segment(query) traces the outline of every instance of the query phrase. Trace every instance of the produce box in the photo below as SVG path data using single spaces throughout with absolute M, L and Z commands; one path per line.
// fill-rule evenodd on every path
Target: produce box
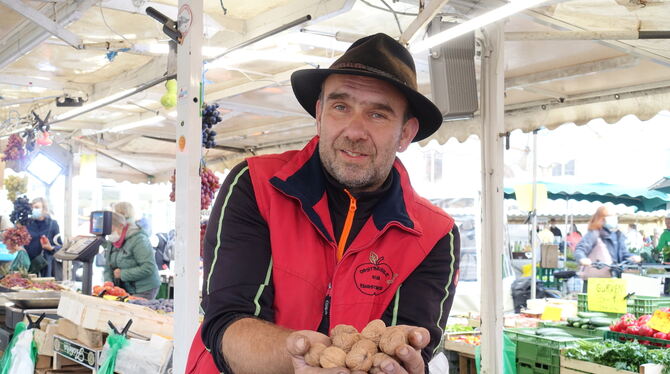
M 444 349 L 447 350 L 466 354 L 474 356 L 475 352 L 475 348 L 479 343 L 479 339 L 481 336 L 481 332 L 477 331 L 471 332 L 462 332 L 446 333 L 444 336 Z
M 566 323 L 545 322 L 541 322 L 539 328 L 559 328 L 563 330 L 572 335 L 581 335 L 586 334 L 592 337 L 597 337 L 602 338 L 606 332 L 605 330 L 591 329 L 586 329 L 571 327 L 564 324 Z
M 601 338 L 592 336 L 589 333 L 583 332 L 576 333 L 571 336 L 541 336 L 536 334 L 537 329 L 505 329 L 505 333 L 516 342 L 517 346 L 516 356 L 519 363 L 530 366 L 534 373 L 547 373 L 552 374 L 560 368 L 560 350 L 564 348 L 575 346 L 578 340 L 601 340 Z M 541 370 L 546 367 L 546 371 Z
M 109 331 L 108 321 L 112 322 L 118 328 L 123 328 L 130 318 L 134 322 L 129 330 L 130 335 L 134 335 L 148 339 L 153 333 L 169 338 L 173 337 L 173 316 L 159 313 L 147 307 L 122 302 L 107 300 L 97 297 L 83 295 L 72 292 L 64 292 L 61 297 L 60 303 L 58 307 L 58 315 L 69 320 L 75 324 L 84 328 L 105 332 Z
M 587 373 L 608 374 L 636 374 L 635 372 L 620 370 L 610 367 L 593 363 L 591 362 L 572 359 L 561 356 L 560 359 L 560 374 L 583 374 Z
M 670 297 L 661 297 L 639 296 L 634 296 L 633 299 L 634 312 L 632 313 L 639 317 L 646 314 L 653 314 L 655 310 L 659 309 L 663 307 L 670 307 Z
M 604 335 L 604 340 L 613 340 L 622 342 L 627 341 L 637 341 L 649 348 L 659 348 L 666 347 L 670 348 L 670 340 L 654 338 L 652 337 L 635 335 L 631 334 L 623 333 L 612 331 L 607 331 Z

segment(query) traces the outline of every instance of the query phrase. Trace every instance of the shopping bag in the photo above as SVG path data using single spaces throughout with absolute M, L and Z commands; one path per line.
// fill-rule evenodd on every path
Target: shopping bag
M 8 346 L 6 351 L 0 362 L 0 374 L 33 374 L 35 370 L 35 364 L 37 356 L 37 349 L 33 339 L 33 329 L 27 329 L 25 322 L 19 322 L 15 328 L 14 335 Z
M 118 352 L 121 349 L 127 344 L 127 337 L 123 334 L 117 334 L 112 332 L 108 337 L 106 343 L 109 347 L 108 354 L 106 358 L 98 371 L 98 374 L 114 374 Z

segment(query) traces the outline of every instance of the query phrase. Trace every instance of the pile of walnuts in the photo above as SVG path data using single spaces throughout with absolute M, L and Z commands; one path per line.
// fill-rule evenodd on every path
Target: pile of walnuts
M 405 328 L 398 326 L 387 327 L 382 320 L 373 320 L 359 333 L 355 327 L 348 325 L 337 325 L 331 332 L 332 345 L 328 347 L 320 343 L 313 344 L 305 356 L 305 360 L 308 365 L 315 367 L 329 368 L 346 367 L 352 370 L 368 372 L 372 374 L 381 373 L 380 364 L 387 358 L 395 359 L 395 352 L 397 348 L 408 343 L 407 334 Z

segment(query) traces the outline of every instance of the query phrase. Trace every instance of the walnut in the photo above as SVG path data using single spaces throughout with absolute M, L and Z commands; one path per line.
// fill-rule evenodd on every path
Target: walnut
M 343 351 L 348 352 L 350 351 L 352 346 L 358 342 L 361 338 L 361 334 L 357 332 L 353 333 L 342 332 L 331 337 L 333 345 L 338 347 L 342 349 Z
M 379 344 L 380 339 L 383 332 L 385 331 L 386 327 L 385 323 L 381 320 L 377 319 L 369 322 L 367 326 L 361 331 L 361 335 L 366 339 L 370 340 L 377 344 Z
M 358 333 L 358 330 L 354 327 L 350 325 L 342 324 L 340 324 L 336 326 L 331 330 L 330 335 L 332 337 L 338 335 L 342 333 Z
M 353 370 L 368 371 L 372 366 L 373 360 L 373 356 L 377 351 L 377 345 L 370 340 L 362 339 L 352 346 L 351 350 L 348 353 L 345 360 L 347 367 Z
M 324 349 L 321 353 L 319 361 L 322 368 L 328 368 L 345 367 L 346 354 L 343 350 L 335 346 L 331 346 Z
M 315 367 L 320 367 L 320 357 L 322 353 L 326 348 L 325 344 L 319 343 L 314 343 L 310 348 L 310 349 L 305 356 L 305 360 L 308 365 Z
M 395 326 L 387 327 L 381 337 L 379 345 L 380 350 L 385 353 L 391 355 L 395 355 L 395 350 L 399 347 L 408 343 L 407 335 L 403 327 Z

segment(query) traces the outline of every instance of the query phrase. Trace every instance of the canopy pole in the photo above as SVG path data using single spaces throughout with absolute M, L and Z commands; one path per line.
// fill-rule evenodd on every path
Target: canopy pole
M 179 28 L 184 41 L 179 45 L 177 54 L 178 98 L 178 124 L 176 128 L 176 137 L 177 141 L 175 193 L 176 197 L 176 226 L 175 281 L 174 358 L 173 365 L 175 373 L 184 373 L 190 346 L 198 325 L 199 299 L 199 264 L 200 242 L 199 237 L 200 215 L 200 182 L 199 169 L 201 157 L 201 123 L 200 114 L 202 102 L 201 89 L 202 70 L 203 0 L 179 0 L 179 10 L 178 14 Z
M 537 234 L 537 196 L 537 130 L 533 130 L 533 151 L 532 174 L 532 204 L 531 208 L 532 212 L 532 219 L 530 240 L 531 244 L 531 265 L 532 269 L 531 274 L 531 299 L 536 299 L 536 294 L 537 250 L 537 240 L 539 237 Z
M 503 329 L 502 272 L 503 244 L 503 177 L 504 139 L 501 135 L 505 133 L 504 114 L 504 22 L 496 22 L 483 28 L 484 42 L 481 66 L 482 76 L 482 196 L 482 267 L 481 298 L 480 302 L 482 326 L 481 363 L 481 372 L 485 374 L 501 374 L 503 370 L 503 338 L 501 333 Z

